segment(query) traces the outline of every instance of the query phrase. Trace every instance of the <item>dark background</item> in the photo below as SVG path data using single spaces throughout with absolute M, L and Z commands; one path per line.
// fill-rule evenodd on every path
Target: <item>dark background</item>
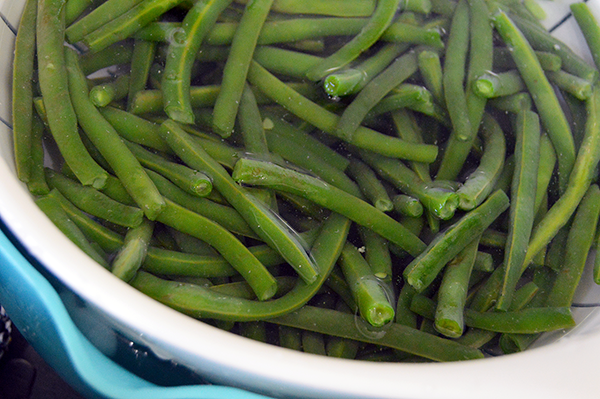
M 13 325 L 10 344 L 7 351 L 0 360 L 0 399 L 84 399 L 80 395 L 64 382 L 58 374 L 52 370 L 27 342 Z

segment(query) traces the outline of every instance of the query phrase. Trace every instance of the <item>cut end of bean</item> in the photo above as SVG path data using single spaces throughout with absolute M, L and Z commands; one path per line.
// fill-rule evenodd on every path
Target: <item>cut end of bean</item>
M 362 315 L 368 323 L 375 327 L 382 327 L 389 323 L 394 319 L 395 315 L 394 309 L 390 306 L 381 305 L 383 306 L 372 307 L 366 314 Z
M 377 199 L 374 204 L 376 208 L 382 211 L 382 212 L 386 212 L 391 211 L 394 207 L 392 202 L 388 200 L 382 199 Z
M 458 323 L 454 320 L 445 319 L 435 320 L 435 329 L 442 334 L 447 337 L 452 338 L 457 338 L 461 336 L 463 332 L 463 326 Z
M 195 122 L 195 118 L 194 113 L 176 106 L 166 106 L 165 111 L 169 117 L 171 119 L 177 122 L 185 124 L 192 124 Z

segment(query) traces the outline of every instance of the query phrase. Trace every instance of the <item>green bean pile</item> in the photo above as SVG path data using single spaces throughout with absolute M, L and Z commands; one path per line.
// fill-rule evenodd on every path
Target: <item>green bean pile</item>
M 595 182 L 600 154 L 600 91 L 597 82 L 600 59 L 600 28 L 584 2 L 570 6 L 597 65 L 588 63 L 542 27 L 540 9 L 531 1 L 507 0 L 195 0 L 27 0 L 16 40 L 13 91 L 14 153 L 17 173 L 48 217 L 77 245 L 103 267 L 148 296 L 190 316 L 253 339 L 321 355 L 376 361 L 449 361 L 482 358 L 488 349 L 510 353 L 524 350 L 543 332 L 574 327 L 571 305 L 591 248 L 600 245 L 596 232 L 600 211 L 600 189 Z M 592 272 L 600 285 L 600 260 Z

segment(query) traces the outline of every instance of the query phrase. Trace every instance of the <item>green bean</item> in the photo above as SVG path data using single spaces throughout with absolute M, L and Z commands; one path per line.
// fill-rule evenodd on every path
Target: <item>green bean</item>
M 495 230 L 491 229 L 487 229 L 482 235 L 481 244 L 487 246 L 494 248 L 504 248 L 506 241 L 506 234 L 502 232 Z
M 583 101 L 589 98 L 592 93 L 593 82 L 581 78 L 563 71 L 548 71 L 546 74 L 550 82 L 554 83 L 557 87 Z
M 443 49 L 444 46 L 439 29 L 434 27 L 432 28 L 416 26 L 409 23 L 403 23 L 399 21 L 390 25 L 383 33 L 380 39 L 384 41 L 399 43 L 421 44 L 436 49 Z
M 238 113 L 238 120 L 244 145 L 246 152 L 254 156 L 264 159 L 275 159 L 275 154 L 282 155 L 275 152 L 271 154 L 268 144 L 262 117 L 252 88 L 247 83 L 243 90 Z M 271 191 L 258 189 L 253 191 L 253 195 L 262 195 L 263 201 L 268 204 L 273 209 L 277 209 L 275 194 Z M 309 155 L 309 160 L 313 159 Z
M 525 85 L 517 70 L 510 70 L 505 72 L 499 73 L 488 72 L 481 76 L 474 82 L 473 91 L 479 96 L 486 98 L 492 98 L 506 96 L 518 93 L 525 89 Z
M 204 217 L 167 200 L 167 207 L 159 216 L 158 221 L 205 241 L 219 252 L 244 278 L 248 282 L 259 299 L 264 300 L 271 298 L 275 293 L 277 288 L 275 279 L 253 254 L 231 233 L 216 223 Z
M 494 268 L 493 259 L 492 255 L 486 252 L 478 251 L 476 257 L 475 262 L 473 266 L 473 270 L 488 272 L 493 272 Z
M 383 0 L 378 2 L 376 7 L 368 22 L 352 40 L 324 60 L 307 71 L 306 75 L 309 80 L 316 81 L 320 80 L 332 71 L 340 68 L 354 60 L 377 40 L 388 27 L 391 23 L 395 13 L 400 3 L 400 0 Z
M 302 351 L 301 330 L 297 329 L 281 325 L 280 325 L 278 330 L 279 332 L 279 345 L 282 347 L 299 351 Z
M 358 351 L 360 347 L 360 342 L 353 340 L 346 339 L 338 337 L 328 337 L 326 345 L 327 356 L 348 359 L 355 359 L 357 355 Z M 351 312 L 350 308 L 342 302 L 339 302 L 335 309 L 342 312 L 349 313 Z
M 540 139 L 539 162 L 538 168 L 537 185 L 535 200 L 534 210 L 536 213 L 540 210 L 544 197 L 547 197 L 548 186 L 549 186 L 556 165 L 557 155 L 547 134 L 543 133 Z
M 438 235 L 425 251 L 416 258 L 408 265 L 403 274 L 407 282 L 413 286 L 419 292 L 429 286 L 446 263 L 453 258 L 472 241 L 473 237 L 481 233 L 502 213 L 509 207 L 508 197 L 501 191 L 496 191 L 480 206 L 464 216 L 443 234 Z
M 437 179 L 444 178 L 456 177 L 462 168 L 477 135 L 487 101 L 473 94 L 473 85 L 477 77 L 491 69 L 492 65 L 493 34 L 492 29 L 487 20 L 489 13 L 486 3 L 480 0 L 469 0 L 469 33 L 468 45 L 462 43 L 463 39 L 458 36 L 454 45 L 457 52 L 464 51 L 460 46 L 469 46 L 469 60 L 464 92 L 467 120 L 458 113 L 465 104 L 462 103 L 463 94 L 460 84 L 444 81 L 444 86 L 455 85 L 452 90 L 456 95 L 460 96 L 456 105 L 448 106 L 450 117 L 452 121 L 454 130 L 450 134 L 438 173 Z M 460 53 L 456 55 L 456 59 L 445 71 L 444 75 L 446 79 L 458 78 L 459 74 L 451 70 L 466 62 L 461 58 L 466 57 Z M 463 130 L 470 127 L 471 131 Z
M 376 117 L 387 112 L 405 108 L 410 109 L 432 116 L 436 113 L 436 105 L 433 101 L 433 96 L 425 87 L 408 83 L 403 83 L 391 90 L 391 94 L 379 101 L 367 114 L 364 118 L 368 121 L 372 120 Z
M 255 49 L 254 56 L 254 60 L 265 67 L 269 71 L 291 77 L 301 79 L 309 68 L 318 62 L 323 58 L 305 53 L 269 46 L 259 46 Z
M 37 34 L 38 56 L 38 69 L 40 88 L 44 101 L 49 126 L 50 130 L 63 157 L 83 184 L 100 188 L 104 185 L 107 174 L 91 157 L 81 141 L 77 127 L 77 118 L 69 95 L 68 84 L 68 77 L 65 65 L 65 51 L 63 46 L 64 20 L 60 11 L 64 4 L 64 0 L 41 0 L 38 5 Z
M 57 190 L 53 190 L 52 196 L 57 199 L 71 221 L 73 221 L 89 241 L 95 243 L 104 251 L 108 253 L 114 253 L 121 249 L 124 241 L 123 236 L 108 228 L 93 219 L 87 214 L 78 208 L 69 201 Z
M 87 15 L 71 25 L 67 28 L 65 33 L 67 38 L 70 43 L 76 43 L 82 40 L 86 34 L 88 34 L 121 15 L 125 13 L 143 1 L 144 0 L 108 0 L 96 8 Z
M 111 269 L 112 273 L 124 281 L 129 281 L 137 272 L 146 256 L 149 244 L 153 231 L 154 223 L 146 219 L 139 226 L 128 231 L 125 237 L 123 246 L 116 256 L 111 265 Z
M 327 146 L 324 142 L 305 132 L 301 129 L 295 127 L 274 113 L 265 110 L 266 117 L 264 122 L 273 125 L 273 128 L 268 130 L 276 129 L 278 134 L 284 137 L 288 141 L 296 145 L 305 147 L 315 154 L 328 161 L 328 163 L 342 171 L 347 169 L 351 161 L 341 154 Z
M 183 0 L 146 0 L 139 3 L 118 16 L 105 23 L 96 29 L 86 34 L 81 38 L 72 36 L 68 39 L 73 43 L 81 40 L 88 48 L 90 52 L 97 52 L 111 45 L 129 37 L 147 24 L 151 22 L 164 13 L 179 4 Z
M 542 20 L 546 19 L 547 15 L 545 10 L 540 6 L 540 4 L 533 0 L 523 0 L 523 4 L 528 11 L 537 19 L 541 21 Z
M 447 180 L 455 178 L 461 170 L 464 160 L 461 154 L 450 149 L 454 147 L 456 143 L 468 141 L 472 136 L 472 130 L 468 114 L 465 90 L 463 85 L 469 38 L 469 8 L 466 0 L 461 0 L 458 4 L 452 20 L 447 46 L 443 77 L 443 85 L 446 104 L 452 124 L 452 131 L 438 171 L 436 179 Z
M 160 275 L 174 277 L 212 278 L 231 277 L 239 274 L 222 255 L 203 255 L 188 253 L 154 247 L 150 247 L 146 258 L 142 267 L 144 271 Z M 247 248 L 266 268 L 271 268 L 286 262 L 281 256 L 266 245 L 262 245 Z
M 203 241 L 195 237 L 177 230 L 173 228 L 166 227 L 167 231 L 171 235 L 177 246 L 182 252 L 187 253 L 201 255 L 216 255 L 219 253 L 213 249 L 210 245 Z M 254 294 L 252 294 L 252 298 L 255 298 Z M 251 293 L 253 291 L 250 289 Z
M 129 42 L 118 42 L 96 53 L 87 52 L 81 55 L 79 60 L 82 69 L 86 76 L 105 68 L 117 65 L 128 64 L 131 62 L 133 55 L 133 48 Z
M 491 107 L 495 108 L 501 111 L 517 114 L 524 109 L 531 109 L 533 104 L 532 96 L 527 92 L 522 92 L 511 95 L 491 99 L 487 102 Z
M 392 113 L 392 117 L 397 133 L 402 139 L 416 143 L 423 143 L 424 141 L 422 131 L 416 121 L 413 114 L 409 111 L 400 109 Z M 417 162 L 410 162 L 410 166 L 415 172 L 419 178 L 425 182 L 430 182 L 431 178 L 428 164 Z
M 238 117 L 244 144 L 246 151 L 260 157 L 264 156 L 269 157 L 269 150 L 261 113 L 258 107 L 253 91 L 250 86 L 246 84 L 243 91 L 240 103 L 239 113 Z
M 141 165 L 158 173 L 167 178 L 176 185 L 190 194 L 203 197 L 208 195 L 212 190 L 212 182 L 206 175 L 196 170 L 191 169 L 183 165 L 169 161 L 158 155 L 146 150 L 142 147 L 134 143 L 126 142 L 126 145 L 138 160 Z
M 161 139 L 159 133 L 160 126 L 152 122 L 117 108 L 111 107 L 105 107 L 99 110 L 102 115 L 114 128 L 120 136 L 132 142 L 163 152 L 167 153 L 171 150 Z
M 600 101 L 600 91 L 595 89 L 593 95 L 586 103 L 587 111 L 586 130 L 584 138 L 577 155 L 573 169 L 563 194 L 553 205 L 545 216 L 534 229 L 528 246 L 527 253 L 522 267 L 525 269 L 541 249 L 545 247 L 556 234 L 569 220 L 590 185 L 600 157 L 596 150 L 600 141 L 600 134 L 598 134 L 598 101 Z
M 394 204 L 387 191 L 372 169 L 361 161 L 355 158 L 351 158 L 350 164 L 348 167 L 348 174 L 355 180 L 365 197 L 378 209 L 384 212 L 390 211 L 394 208 Z
M 70 25 L 76 20 L 90 7 L 94 4 L 95 0 L 68 0 L 65 5 L 65 16 L 66 26 Z
M 510 50 L 506 47 L 494 47 L 493 52 L 493 63 L 494 67 L 503 70 L 507 70 L 516 68 L 514 61 L 510 55 Z M 562 63 L 562 59 L 557 55 L 553 53 L 544 51 L 534 51 L 541 66 L 546 71 L 557 71 L 561 69 Z
M 159 174 L 149 171 L 148 174 L 164 197 L 178 204 L 212 220 L 220 224 L 235 233 L 248 237 L 256 238 L 259 236 L 256 235 L 237 211 L 230 207 L 216 203 L 208 199 L 191 195 L 181 189 Z
M 482 74 L 492 69 L 493 63 L 493 29 L 489 21 L 489 10 L 486 2 L 482 0 L 469 0 L 470 14 L 470 30 L 469 34 L 470 38 L 469 61 L 466 83 L 467 108 L 469 116 L 470 123 L 473 130 L 469 140 L 457 147 L 464 153 L 468 153 L 474 142 L 477 136 L 484 113 L 487 101 L 473 94 L 474 81 Z
M 414 235 L 393 219 L 364 201 L 332 186 L 323 181 L 283 167 L 265 162 L 243 158 L 237 162 L 233 172 L 233 179 L 244 184 L 258 185 L 292 193 L 306 198 L 326 208 L 344 215 L 361 225 L 370 228 L 382 236 L 413 254 L 417 254 L 424 249 L 424 244 Z
M 437 361 L 464 360 L 478 358 L 484 356 L 478 350 L 469 348 L 455 343 L 449 340 L 443 339 L 400 324 L 392 323 L 387 325 L 385 335 L 375 338 L 370 334 L 365 334 L 357 325 L 353 315 L 333 310 L 305 306 L 301 309 L 269 321 L 273 323 L 315 331 L 325 334 L 356 340 L 361 342 L 374 343 L 403 351 Z
M 124 75 L 120 75 L 113 81 L 97 85 L 91 88 L 89 93 L 90 99 L 95 106 L 100 107 L 104 107 L 111 103 L 111 102 L 121 100 L 127 96 L 129 89 L 130 76 L 128 74 Z
M 45 151 L 43 145 L 44 137 L 44 125 L 40 118 L 36 115 L 33 116 L 31 131 L 31 136 L 30 167 L 27 187 L 33 195 L 45 195 L 50 191 L 45 178 L 44 163 Z
M 418 199 L 424 207 L 443 220 L 447 220 L 451 218 L 458 206 L 459 200 L 457 194 L 452 191 L 433 186 L 428 182 L 423 181 L 410 169 L 401 162 L 393 159 L 380 156 L 362 150 L 360 154 L 363 160 L 368 164 L 382 177 L 390 182 L 396 187 L 403 192 Z
M 154 220 L 164 207 L 164 202 L 158 191 L 137 160 L 127 147 L 114 129 L 90 101 L 85 78 L 77 62 L 76 53 L 67 50 L 67 69 L 69 81 L 69 90 L 73 100 L 73 104 L 80 124 L 88 137 L 106 160 L 117 176 L 123 183 L 128 192 L 143 211 L 148 219 Z
M 138 92 L 144 90 L 147 84 L 152 64 L 156 50 L 156 45 L 155 43 L 143 40 L 135 40 L 131 62 L 130 71 L 130 79 L 127 97 L 127 109 L 131 110 L 133 99 Z
M 18 178 L 26 184 L 29 180 L 33 169 L 31 158 L 32 147 L 33 103 L 33 86 L 34 60 L 36 52 L 37 1 L 28 0 L 25 5 L 15 41 L 15 48 L 13 64 L 12 93 L 12 101 L 13 143 L 16 170 Z
M 365 249 L 365 258 L 372 271 L 373 275 L 385 283 L 390 283 L 392 278 L 392 271 L 393 267 L 389 247 L 388 241 L 370 229 L 361 226 L 359 229 L 360 236 Z
M 194 123 L 194 118 L 189 95 L 193 62 L 206 36 L 223 10 L 230 5 L 231 0 L 213 0 L 206 2 L 196 2 L 183 19 L 181 30 L 175 39 L 169 45 L 166 64 L 161 86 L 165 103 L 165 111 L 170 118 L 181 123 Z
M 516 290 L 511 303 L 510 310 L 513 311 L 520 310 L 526 307 L 538 293 L 540 291 L 540 287 L 533 281 L 530 281 L 517 290 Z
M 178 283 L 160 279 L 144 272 L 140 272 L 131 283 L 135 287 L 150 296 L 193 317 L 209 317 L 227 320 L 250 321 L 250 320 L 267 319 L 288 313 L 303 306 L 322 286 L 338 258 L 346 239 L 350 223 L 345 218 L 338 215 L 332 215 L 325 224 L 315 243 L 312 247 L 311 253 L 319 267 L 320 273 L 315 281 L 306 285 L 300 278 L 295 287 L 287 294 L 280 298 L 274 300 L 261 302 L 230 298 L 224 299 L 222 294 L 216 295 L 210 291 L 201 287 Z
M 527 244 L 533 227 L 535 214 L 535 196 L 531 195 L 537 187 L 537 180 L 539 161 L 540 134 L 541 134 L 539 119 L 538 115 L 531 111 L 522 111 L 517 118 L 515 153 L 515 166 L 511 191 L 512 199 L 510 207 L 510 220 L 504 260 L 505 274 L 504 280 L 496 308 L 503 311 L 509 308 L 514 290 L 521 275 L 522 263 L 525 257 Z
M 585 39 L 597 69 L 600 64 L 600 27 L 597 22 L 588 5 L 582 2 L 583 3 L 574 3 L 569 6 L 572 14 L 576 20 L 579 27 Z
M 393 205 L 395 210 L 399 213 L 406 216 L 413 217 L 420 217 L 423 213 L 423 207 L 419 200 L 413 197 L 406 195 L 399 194 L 393 197 Z
M 302 345 L 304 353 L 309 353 L 324 356 L 328 353 L 327 352 L 325 346 L 325 339 L 322 334 L 310 331 L 302 331 Z
M 577 150 L 578 150 L 581 144 L 585 131 L 586 109 L 585 105 L 585 101 L 581 101 L 576 98 L 572 95 L 568 93 L 562 92 L 563 98 L 565 100 L 569 114 L 570 114 L 570 120 L 574 138 L 575 145 Z
M 575 324 L 569 307 L 533 307 L 516 311 L 498 312 L 480 312 L 469 309 L 465 309 L 464 319 L 467 326 L 495 332 L 517 334 L 531 334 L 573 327 Z M 412 310 L 428 318 L 432 319 L 435 311 L 435 302 L 421 295 L 416 295 L 413 299 L 411 306 Z
M 214 106 L 212 128 L 219 134 L 225 138 L 230 136 L 233 131 L 238 108 L 248 71 L 261 29 L 272 4 L 273 0 L 257 0 L 247 5 L 231 44 L 229 55 L 224 68 L 221 89 Z
M 545 265 L 551 269 L 555 271 L 560 270 L 564 262 L 564 255 L 566 243 L 570 226 L 570 223 L 568 223 L 560 229 L 555 235 L 549 243 L 545 261 Z
M 131 112 L 135 114 L 142 114 L 158 112 L 162 110 L 164 104 L 161 90 L 145 90 L 138 93 L 133 100 Z M 192 107 L 197 108 L 210 107 L 214 106 L 217 97 L 220 91 L 220 86 L 216 85 L 209 85 L 207 86 L 192 86 L 190 92 Z M 308 85 L 304 83 L 288 83 L 287 85 L 305 96 L 312 98 L 316 98 L 316 91 L 313 85 Z M 258 103 L 263 104 L 271 101 L 261 93 L 256 93 Z
M 173 149 L 189 166 L 202 171 L 213 179 L 213 185 L 244 218 L 257 235 L 270 245 L 278 249 L 300 276 L 308 282 L 315 280 L 318 275 L 318 271 L 306 252 L 292 232 L 277 219 L 261 204 L 233 181 L 227 171 L 214 160 L 175 123 L 171 121 L 165 121 L 162 126 L 161 133 L 163 138 Z
M 290 14 L 311 14 L 350 17 L 362 17 L 371 15 L 375 7 L 375 1 L 355 1 L 341 0 L 324 2 L 317 0 L 312 0 L 300 2 L 293 0 L 275 0 L 272 7 L 273 11 Z M 236 2 L 247 3 L 249 0 L 236 0 Z
M 284 130 L 290 130 L 285 128 L 276 128 L 266 131 L 266 135 L 269 149 L 274 153 L 279 155 L 284 159 L 315 174 L 328 183 L 350 194 L 359 198 L 363 198 L 363 194 L 361 190 L 344 172 L 334 166 L 330 165 L 327 158 L 323 158 L 313 152 L 305 146 L 297 143 L 290 143 Z M 277 127 L 284 125 L 285 121 L 278 121 Z
M 595 257 L 594 260 L 592 272 L 593 279 L 596 284 L 600 285 L 600 257 Z M 594 249 L 595 249 L 597 253 L 600 248 L 600 238 L 596 238 L 596 242 L 594 244 Z
M 266 45 L 278 43 L 291 43 L 305 39 L 322 37 L 331 34 L 350 34 L 359 31 L 366 22 L 364 18 L 304 18 L 300 19 L 265 21 L 262 33 L 259 37 L 259 45 Z M 152 22 L 134 34 L 134 38 L 157 42 L 171 42 L 180 31 L 182 25 L 177 22 Z M 237 22 L 217 22 L 206 39 L 206 44 L 214 46 L 229 45 L 231 42 L 238 24 Z M 330 25 L 335 22 L 340 22 L 336 27 Z
M 410 52 L 398 58 L 389 66 L 362 89 L 353 100 L 345 109 L 337 123 L 335 136 L 351 136 L 356 130 L 370 110 L 387 94 L 395 87 L 407 79 L 417 71 L 417 56 L 414 52 Z
M 332 96 L 345 96 L 359 92 L 362 88 L 376 76 L 398 56 L 408 49 L 408 45 L 403 43 L 392 43 L 386 45 L 374 55 L 366 59 L 360 64 L 336 71 L 326 76 L 323 82 L 323 87 L 326 93 Z M 266 65 L 262 65 L 269 69 Z
M 483 118 L 483 126 L 482 130 L 485 141 L 484 153 L 476 170 L 469 174 L 464 184 L 457 191 L 460 200 L 459 208 L 463 210 L 470 210 L 481 204 L 492 191 L 501 174 L 504 165 L 506 146 L 503 132 L 495 119 L 486 113 Z
M 347 281 L 362 318 L 375 327 L 381 327 L 394 319 L 394 310 L 391 305 L 384 289 L 371 270 L 369 265 L 359 252 L 357 248 L 347 242 L 342 251 L 338 263 L 342 270 Z
M 50 186 L 56 189 L 79 208 L 90 214 L 111 222 L 121 226 L 130 227 L 135 227 L 139 226 L 143 218 L 143 212 L 138 208 L 125 205 L 111 199 L 92 187 L 80 185 L 79 183 L 49 169 L 46 169 L 46 178 Z
M 467 295 L 469 278 L 471 274 L 477 253 L 479 238 L 477 237 L 470 243 L 451 261 L 446 265 L 441 284 L 438 293 L 438 302 L 436 308 L 434 321 L 436 330 L 448 337 L 453 338 L 459 337 L 463 334 L 464 326 L 463 316 Z
M 249 81 L 282 106 L 316 127 L 330 134 L 335 134 L 338 117 L 332 113 L 312 102 L 284 84 L 258 64 L 253 62 L 248 74 Z M 360 127 L 349 137 L 339 137 L 342 139 L 361 148 L 371 149 L 385 155 L 427 162 L 433 161 L 437 155 L 437 147 L 426 145 L 409 143 L 399 139 L 389 137 L 364 127 Z
M 539 26 L 534 24 L 519 17 L 513 16 L 514 21 L 535 50 L 549 52 L 559 56 L 561 60 L 563 70 L 586 80 L 595 82 L 598 76 L 598 71 L 579 56 L 575 54 L 571 48 L 557 38 L 551 35 Z
M 413 298 L 417 293 L 409 284 L 404 284 L 398 296 L 397 304 L 395 314 L 395 323 L 400 324 L 413 328 L 417 329 L 417 315 L 409 309 Z
M 108 263 L 100 253 L 91 245 L 82 232 L 72 220 L 67 215 L 60 204 L 60 200 L 56 196 L 54 189 L 50 193 L 35 200 L 36 204 L 60 230 L 70 240 L 95 261 L 104 267 L 108 269 Z
M 505 13 L 501 12 L 494 15 L 492 19 L 495 27 L 509 47 L 513 49 L 511 53 L 519 71 L 529 91 L 537 108 L 542 124 L 547 131 L 557 151 L 561 156 L 559 160 L 559 179 L 561 191 L 564 191 L 575 160 L 575 151 L 573 139 L 570 127 L 554 92 L 543 72 L 533 50 L 521 32 Z
M 568 236 L 565 248 L 564 263 L 558 271 L 556 279 L 550 291 L 547 301 L 547 306 L 570 306 L 578 284 L 581 278 L 585 264 L 595 236 L 596 228 L 600 214 L 600 188 L 595 184 L 590 186 L 582 200 L 574 217 Z
M 539 287 L 538 293 L 524 306 L 524 308 L 545 306 L 550 289 L 554 282 L 555 276 L 554 272 L 548 268 L 537 268 L 534 273 L 533 278 L 533 283 Z M 500 338 L 499 343 L 503 351 L 508 350 L 506 353 L 512 353 L 524 350 L 534 341 L 539 337 L 539 334 L 503 334 Z
M 419 70 L 425 83 L 425 85 L 430 91 L 437 102 L 442 103 L 444 98 L 443 89 L 443 73 L 439 54 L 436 51 L 426 50 L 418 53 L 418 62 Z
M 445 16 L 451 17 L 456 7 L 457 2 L 450 0 L 431 0 L 432 6 L 432 12 Z
M 487 312 L 483 313 L 477 312 L 467 309 L 465 313 L 465 320 L 466 324 L 472 327 L 479 328 L 502 333 L 507 333 L 530 334 L 560 329 L 573 327 L 575 324 L 569 307 L 543 307 L 539 308 L 527 308 L 519 311 L 499 312 Z
M 331 272 L 325 283 L 326 286 L 338 295 L 343 302 L 351 309 L 357 309 L 357 306 L 352 295 L 350 288 L 345 280 L 342 272 L 337 265 Z

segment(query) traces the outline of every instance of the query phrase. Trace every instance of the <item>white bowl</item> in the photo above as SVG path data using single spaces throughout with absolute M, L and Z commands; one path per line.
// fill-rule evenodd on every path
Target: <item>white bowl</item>
M 147 348 L 159 357 L 185 366 L 214 382 L 234 386 L 277 397 L 330 398 L 462 398 L 593 398 L 598 397 L 597 366 L 600 359 L 600 311 L 594 308 L 574 308 L 574 314 L 579 326 L 566 333 L 550 334 L 539 340 L 533 348 L 523 353 L 471 361 L 440 364 L 387 364 L 334 359 L 295 352 L 246 339 L 210 326 L 174 311 L 138 292 L 92 261 L 67 239 L 56 228 L 35 205 L 26 188 L 16 179 L 12 151 L 11 122 L 11 69 L 14 35 L 9 26 L 16 27 L 25 1 L 18 0 L 0 0 L 0 13 L 7 24 L 0 23 L 0 117 L 4 123 L 0 123 L 0 218 L 27 250 L 51 274 L 83 301 L 84 305 L 69 306 L 81 328 L 108 353 L 117 346 L 110 338 L 112 329 Z M 582 37 L 570 19 L 555 31 L 563 41 L 589 58 Z M 575 301 L 582 303 L 600 302 L 600 290 L 586 277 Z M 552 26 L 568 14 L 568 4 L 556 1 L 549 5 L 548 26 Z M 599 0 L 590 0 L 588 4 L 600 11 Z

